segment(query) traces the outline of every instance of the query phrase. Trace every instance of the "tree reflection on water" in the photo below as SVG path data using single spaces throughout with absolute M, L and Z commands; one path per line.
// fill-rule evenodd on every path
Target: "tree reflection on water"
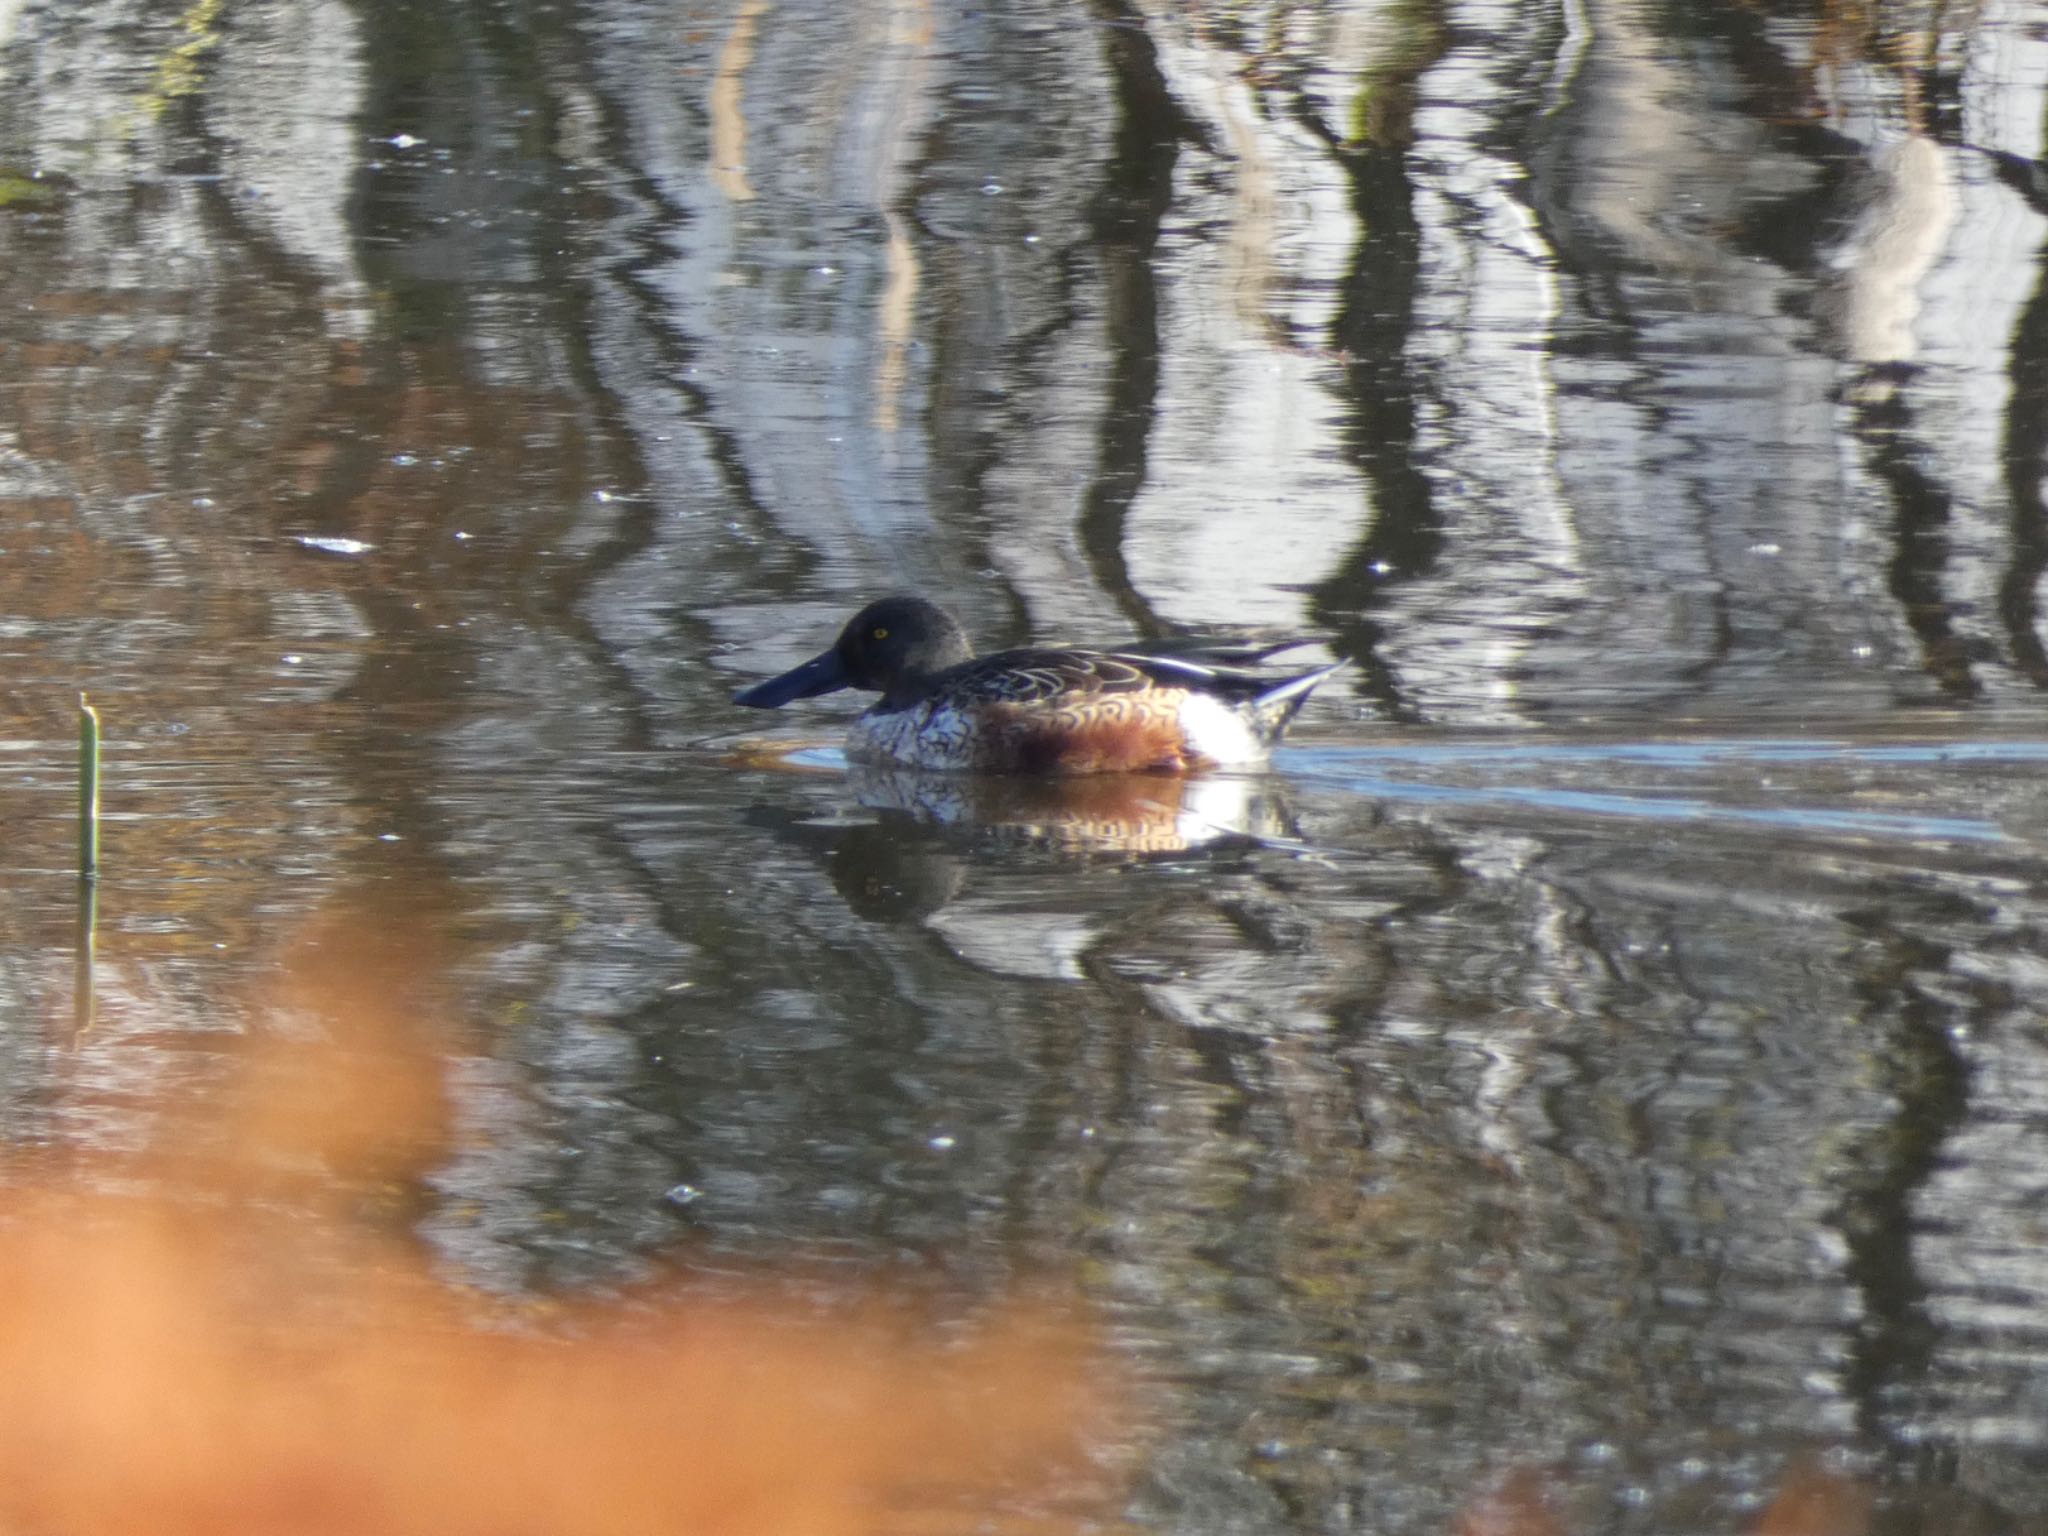
M 1561 1529 L 1745 1529 L 1766 1517 L 1795 1447 L 1870 1480 L 1880 1510 L 2037 1521 L 2043 1436 L 2042 882 L 2043 150 L 2048 50 L 2026 6 L 1601 0 L 1326 0 L 1282 6 L 498 3 L 0 3 L 0 644 L 7 666 L 0 982 L 0 1127 L 13 1147 L 117 1158 L 227 1075 L 308 915 L 363 898 L 391 931 L 439 938 L 427 1058 L 455 1129 L 390 1216 L 473 1287 L 574 1306 L 684 1256 L 709 1276 L 803 1262 L 869 1284 L 911 1265 L 969 1299 L 1072 1273 L 1146 1395 L 1127 1518 L 1152 1529 L 1439 1531 L 1480 1521 L 1501 1468 L 1561 1469 Z M 733 687 L 787 667 L 866 598 L 911 587 L 962 611 L 979 644 L 1156 639 L 1210 626 L 1320 630 L 1351 666 L 1321 691 L 1269 780 L 1081 787 L 891 784 L 734 753 Z M 70 705 L 82 688 L 107 712 L 108 823 L 91 1028 L 74 1051 L 52 1045 L 71 1000 Z

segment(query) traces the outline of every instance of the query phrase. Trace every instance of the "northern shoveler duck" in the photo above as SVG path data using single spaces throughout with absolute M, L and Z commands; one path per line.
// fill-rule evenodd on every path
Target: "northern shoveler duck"
M 1313 689 L 1342 662 L 1282 676 L 1246 665 L 1298 644 L 1195 647 L 1180 655 L 1062 648 L 1015 649 L 977 658 L 961 626 L 947 612 L 917 597 L 891 597 L 868 605 L 847 624 L 832 647 L 793 670 L 735 694 L 736 704 L 766 708 L 847 688 L 879 692 L 882 697 L 852 724 L 847 751 L 856 760 L 898 763 L 921 769 L 1070 774 L 1121 772 L 1175 773 L 1260 764 Z

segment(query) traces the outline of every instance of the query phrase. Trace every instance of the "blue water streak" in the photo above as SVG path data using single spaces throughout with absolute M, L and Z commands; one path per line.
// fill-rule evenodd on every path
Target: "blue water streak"
M 1383 800 L 1479 807 L 1503 805 L 1558 813 L 1674 823 L 1731 824 L 1858 836 L 1880 840 L 2006 843 L 2016 841 L 1997 822 L 1981 817 L 1854 809 L 1827 805 L 1743 804 L 1709 798 L 1701 793 L 1489 783 L 1437 784 L 1386 776 L 1387 768 L 1455 768 L 1490 777 L 1507 770 L 1563 766 L 1658 767 L 1673 771 L 1723 770 L 1732 765 L 1820 765 L 1832 767 L 1979 765 L 1997 763 L 2048 763 L 2048 741 L 1998 741 L 1867 745 L 1841 741 L 1723 740 L 1700 742 L 1585 744 L 1533 743 L 1477 743 L 1291 747 L 1281 752 L 1274 765 L 1291 777 Z M 1926 786 L 1928 799 L 1950 799 L 1949 786 L 1937 777 Z M 1779 797 L 1783 786 L 1744 786 L 1750 792 Z

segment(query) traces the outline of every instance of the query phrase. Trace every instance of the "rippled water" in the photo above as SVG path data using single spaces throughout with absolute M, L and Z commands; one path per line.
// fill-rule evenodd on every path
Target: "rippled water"
M 460 1131 L 420 1196 L 418 1230 L 452 1277 L 512 1294 L 608 1287 L 660 1263 L 937 1275 L 969 1295 L 1072 1276 L 1145 1383 L 1146 1445 L 1131 1512 L 1149 1530 L 1435 1531 L 1503 1468 L 1549 1468 L 1583 1530 L 1740 1529 L 1801 1447 L 1859 1469 L 1899 1507 L 1991 1522 L 2048 1514 L 2044 844 L 2044 113 L 2048 41 L 2028 6 L 1333 0 L 1277 7 L 769 5 L 0 2 L 0 806 L 10 902 L 0 909 L 0 1132 L 18 1149 L 125 1149 L 163 1132 L 255 1029 L 280 955 L 339 911 L 432 939 L 444 961 L 418 984 Z M 834 699 L 763 719 L 728 695 L 816 650 L 862 598 L 905 587 L 941 598 L 985 645 L 1256 626 L 1317 632 L 1349 667 L 1322 689 L 1268 776 L 1044 786 L 848 772 Z M 70 707 L 85 688 L 109 721 L 106 855 L 90 1026 L 74 1013 Z

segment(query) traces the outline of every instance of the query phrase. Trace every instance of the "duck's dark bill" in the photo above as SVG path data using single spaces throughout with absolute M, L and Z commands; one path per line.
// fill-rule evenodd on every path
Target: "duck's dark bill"
M 740 705 L 763 708 L 775 708 L 792 701 L 837 691 L 850 685 L 840 658 L 836 651 L 828 651 L 786 673 L 743 690 L 734 695 L 734 702 Z

